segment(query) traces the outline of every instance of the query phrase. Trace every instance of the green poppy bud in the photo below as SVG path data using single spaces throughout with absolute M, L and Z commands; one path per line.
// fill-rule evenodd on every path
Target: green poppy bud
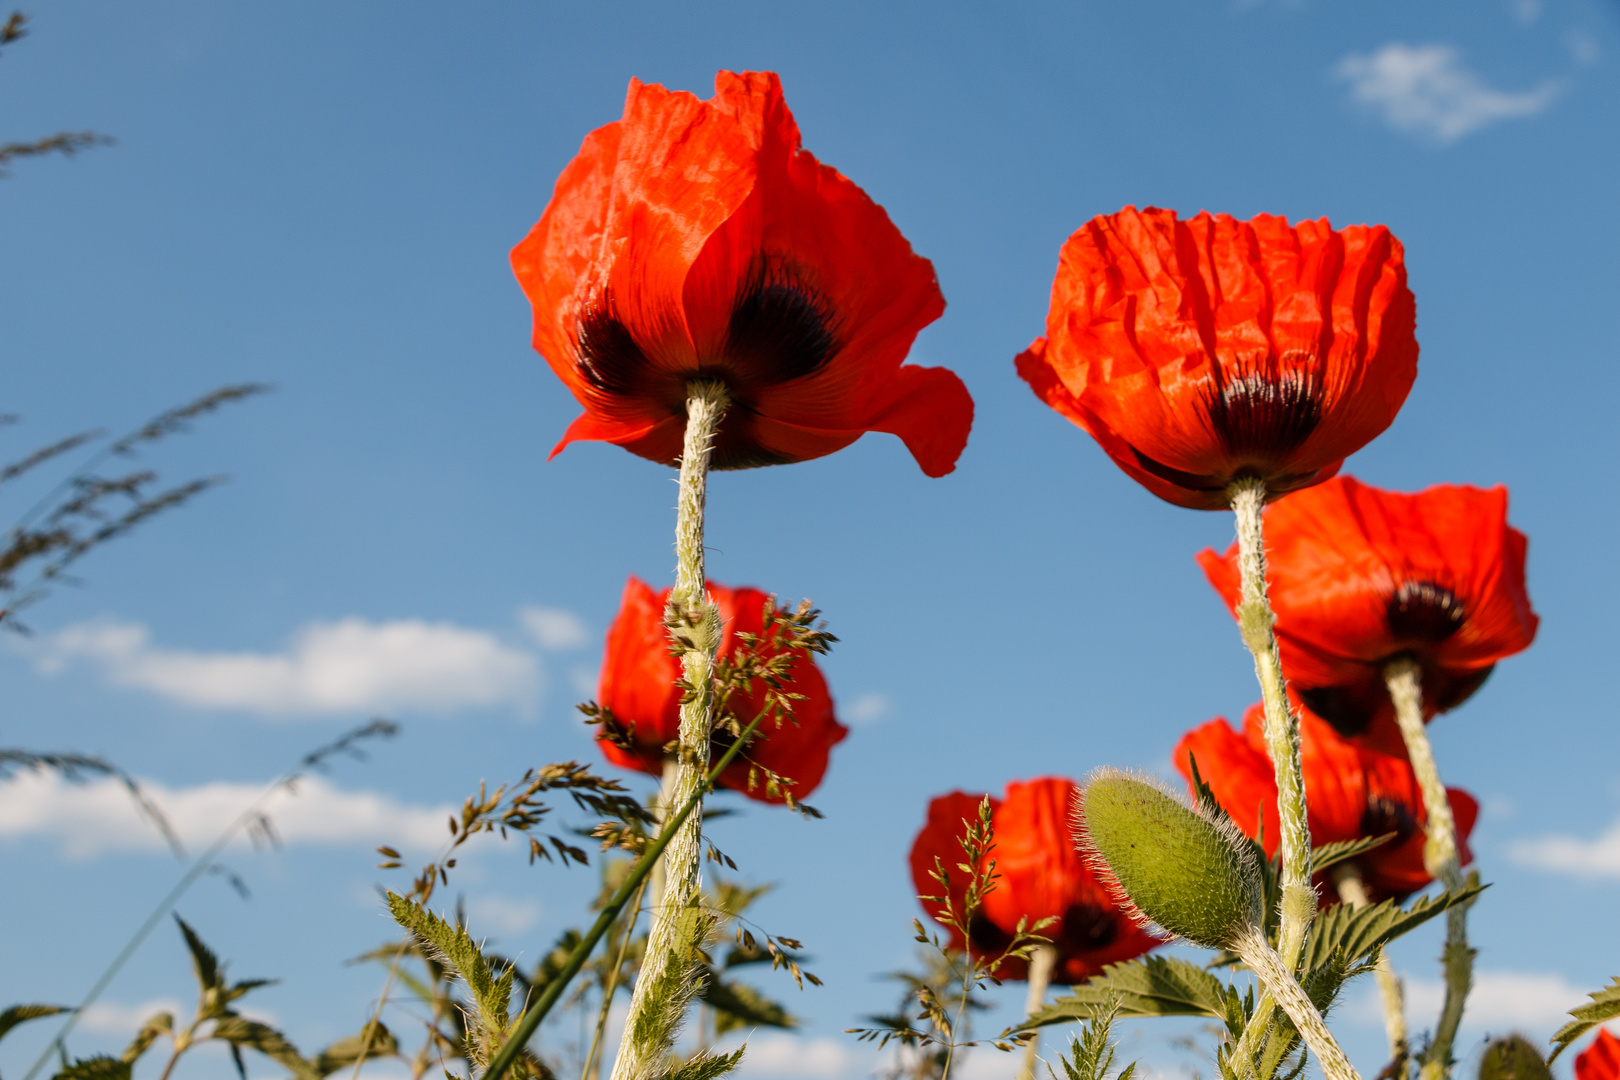
M 1263 896 L 1260 876 L 1250 847 L 1229 821 L 1209 821 L 1154 780 L 1106 768 L 1093 773 L 1082 794 L 1077 817 L 1078 845 L 1104 861 L 1140 915 L 1190 942 L 1212 948 L 1228 948 L 1261 925 Z
M 1552 1080 L 1552 1076 L 1539 1051 L 1522 1036 L 1511 1035 L 1492 1042 L 1483 1054 L 1479 1069 L 1479 1080 Z

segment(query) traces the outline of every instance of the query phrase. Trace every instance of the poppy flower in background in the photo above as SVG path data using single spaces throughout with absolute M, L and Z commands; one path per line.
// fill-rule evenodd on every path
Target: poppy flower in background
M 1540 621 L 1531 608 L 1525 585 L 1526 536 L 1507 524 L 1507 489 L 1441 485 L 1416 494 L 1390 493 L 1341 476 L 1267 507 L 1264 518 L 1270 589 L 1283 670 L 1300 699 L 1349 738 L 1367 733 L 1376 718 L 1394 716 L 1382 669 L 1391 659 L 1408 655 L 1418 661 L 1426 716 L 1454 708 L 1479 688 L 1498 661 L 1529 646 Z M 1209 549 L 1197 556 L 1210 581 L 1233 611 L 1241 596 L 1236 546 L 1222 556 Z
M 1404 898 L 1433 881 L 1423 864 L 1426 813 L 1420 787 L 1403 747 L 1392 753 L 1340 738 L 1322 719 L 1300 708 L 1301 755 L 1311 840 L 1316 845 L 1395 833 L 1395 838 L 1355 859 L 1371 899 Z M 1259 837 L 1263 821 L 1266 852 L 1274 855 L 1280 838 L 1276 788 L 1272 764 L 1265 748 L 1262 705 L 1256 704 L 1246 712 L 1242 733 L 1234 731 L 1224 719 L 1213 720 L 1184 735 L 1174 750 L 1175 767 L 1191 782 L 1190 756 L 1222 807 L 1248 836 Z M 1479 814 L 1476 799 L 1454 787 L 1447 792 L 1457 826 L 1459 863 L 1466 866 L 1472 859 L 1466 841 Z M 1318 880 L 1319 891 L 1328 898 L 1336 894 L 1325 881 Z
M 1093 871 L 1089 858 L 1075 848 L 1071 823 L 1077 788 L 1071 780 L 1042 777 L 1031 781 L 1008 783 L 1005 800 L 992 799 L 995 848 L 991 855 L 1000 878 L 969 926 L 968 941 L 952 930 L 953 948 L 969 947 L 975 956 L 994 956 L 1009 946 L 1023 917 L 1029 926 L 1051 916 L 1060 921 L 1037 932 L 1051 939 L 1058 955 L 1050 981 L 1060 984 L 1078 983 L 1101 972 L 1103 966 L 1137 957 L 1164 942 L 1139 927 L 1119 906 Z M 950 874 L 958 912 L 967 883 L 958 867 L 965 857 L 959 842 L 984 797 L 957 791 L 931 800 L 925 825 L 915 840 L 909 857 L 914 885 L 918 895 L 939 895 L 939 885 L 932 876 L 936 856 Z M 999 979 L 1026 980 L 1028 962 L 1010 959 L 995 971 Z M 939 904 L 923 903 L 931 918 L 943 910 Z
M 1245 222 L 1207 212 L 1182 222 L 1172 210 L 1128 207 L 1116 214 L 1097 217 L 1075 232 L 1062 248 L 1044 336 L 1017 358 L 1017 370 L 1043 401 L 1091 434 L 1119 467 L 1159 497 L 1189 509 L 1226 509 L 1228 485 L 1237 478 L 1259 477 L 1271 498 L 1319 482 L 1336 473 L 1345 458 L 1389 427 L 1416 376 L 1415 301 L 1406 283 L 1403 246 L 1384 226 L 1352 226 L 1334 231 L 1325 219 L 1289 225 L 1285 218 L 1261 215 Z
M 1576 1058 L 1575 1069 L 1577 1080 L 1620 1080 L 1620 1040 L 1605 1029 L 1599 1029 L 1597 1037 L 1591 1045 Z
M 714 444 L 712 468 L 730 469 L 807 460 L 833 453 L 873 430 L 899 435 L 929 477 L 950 473 L 967 440 L 974 407 L 962 380 L 946 369 L 902 365 L 917 333 L 944 311 L 932 263 L 916 254 L 885 213 L 854 183 L 804 150 L 775 73 L 721 73 L 711 100 L 631 80 L 622 119 L 593 131 L 561 175 L 541 220 L 512 253 L 512 266 L 534 310 L 534 345 L 584 407 L 552 454 L 575 440 L 604 440 L 666 465 L 680 457 L 689 381 L 706 378 L 724 382 L 730 401 Z
M 669 634 L 663 620 L 670 589 L 656 592 L 633 575 L 627 581 L 619 612 L 609 630 L 599 686 L 599 703 L 611 712 L 617 725 L 628 732 L 631 749 L 625 749 L 599 734 L 596 740 L 606 757 L 617 766 L 659 775 L 664 769 L 664 746 L 676 738 L 679 730 L 679 660 L 671 654 Z M 805 698 L 794 703 L 792 719 L 762 722 L 744 757 L 794 782 L 791 793 L 797 801 L 817 788 L 827 768 L 831 748 L 849 733 L 837 720 L 826 680 L 811 657 L 802 653 L 791 664 L 784 688 Z M 706 590 L 719 611 L 724 629 L 718 656 L 723 660 L 736 655 L 738 633 L 761 633 L 768 594 L 753 588 L 733 589 L 707 581 Z M 762 802 L 785 803 L 781 794 L 767 797 L 763 780 L 748 790 L 749 764 L 740 757 L 720 775 L 717 784 Z M 751 720 L 763 706 L 764 687 L 757 687 L 750 695 L 735 694 L 731 706 L 738 716 Z M 710 754 L 716 756 L 731 744 L 729 732 L 717 732 Z

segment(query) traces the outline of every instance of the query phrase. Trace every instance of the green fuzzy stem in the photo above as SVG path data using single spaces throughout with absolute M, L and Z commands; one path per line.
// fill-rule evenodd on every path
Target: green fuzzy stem
M 1360 1080 L 1359 1076 L 1327 1027 L 1321 1015 L 1277 952 L 1272 949 L 1261 933 L 1255 930 L 1234 943 L 1234 950 L 1256 975 L 1280 1008 L 1286 1013 L 1316 1058 L 1327 1080 Z
M 1421 699 L 1421 668 L 1412 658 L 1402 656 L 1385 665 L 1385 680 L 1395 707 L 1396 718 L 1424 800 L 1427 821 L 1424 854 L 1425 868 L 1449 890 L 1464 885 L 1457 849 L 1455 821 L 1444 783 L 1441 779 L 1423 719 Z M 1423 1059 L 1419 1080 L 1441 1080 L 1451 1072 L 1453 1046 L 1472 981 L 1473 950 L 1468 946 L 1466 932 L 1467 903 L 1447 911 L 1447 938 L 1441 959 L 1446 983 L 1444 1002 L 1433 1040 Z
M 664 619 L 682 659 L 684 685 L 675 775 L 664 805 L 677 807 L 697 798 L 695 811 L 684 821 L 665 850 L 663 893 L 657 900 L 644 960 L 632 998 L 611 1080 L 646 1080 L 662 1068 L 696 986 L 694 955 L 709 927 L 698 905 L 701 859 L 701 790 L 706 778 L 713 706 L 712 673 L 722 632 L 717 609 L 707 601 L 705 588 L 704 517 L 707 475 L 714 437 L 728 400 L 723 384 L 697 379 L 688 385 L 687 418 L 681 464 L 676 536 L 677 574 Z
M 1241 603 L 1236 611 L 1243 639 L 1252 654 L 1264 704 L 1264 737 L 1277 784 L 1282 864 L 1279 955 L 1290 972 L 1297 965 L 1318 900 L 1311 884 L 1312 861 L 1305 788 L 1302 773 L 1298 722 L 1287 700 L 1276 638 L 1273 632 L 1275 617 L 1268 597 L 1262 514 L 1266 494 L 1264 481 L 1252 478 L 1233 481 L 1228 491 L 1237 526 L 1241 577 Z

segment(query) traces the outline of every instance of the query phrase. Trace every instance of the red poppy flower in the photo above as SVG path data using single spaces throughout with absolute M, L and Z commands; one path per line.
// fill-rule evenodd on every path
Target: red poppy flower
M 1381 714 L 1393 715 L 1382 671 L 1387 661 L 1406 654 L 1419 661 L 1426 712 L 1446 711 L 1461 703 L 1481 685 L 1498 661 L 1529 646 L 1538 626 L 1525 587 L 1526 536 L 1507 525 L 1507 490 L 1438 485 L 1418 494 L 1389 493 L 1343 476 L 1266 508 L 1265 517 L 1270 592 L 1284 673 L 1303 702 L 1347 737 L 1359 735 Z M 1223 557 L 1208 549 L 1197 557 L 1211 582 L 1233 610 L 1241 597 L 1236 546 Z
M 1599 1029 L 1596 1040 L 1576 1058 L 1575 1069 L 1577 1080 L 1620 1080 L 1620 1040 L 1605 1029 Z
M 804 150 L 775 73 L 718 73 L 712 100 L 631 80 L 623 118 L 592 132 L 560 178 L 540 222 L 512 252 L 513 268 L 534 309 L 534 344 L 585 408 L 553 452 L 578 439 L 607 440 L 657 462 L 672 463 L 680 456 L 688 382 L 697 378 L 723 380 L 732 399 L 717 436 L 711 467 L 725 469 L 807 460 L 835 452 L 872 430 L 898 435 L 930 477 L 950 473 L 966 442 L 974 410 L 967 389 L 950 370 L 902 365 L 917 333 L 945 309 L 932 264 L 916 254 L 882 209 L 851 181 Z
M 1062 985 L 1081 982 L 1100 972 L 1105 965 L 1132 959 L 1163 942 L 1136 925 L 1097 878 L 1089 859 L 1075 848 L 1071 823 L 1077 787 L 1067 779 L 1042 778 L 1008 785 L 1005 800 L 992 800 L 996 849 L 990 855 L 1001 878 L 969 926 L 969 941 L 952 931 L 954 948 L 970 947 L 975 956 L 995 956 L 1010 945 L 1022 917 L 1029 926 L 1052 916 L 1060 921 L 1040 931 L 1059 950 L 1051 981 Z M 937 895 L 940 887 L 931 875 L 937 857 L 951 876 L 953 890 L 960 895 L 967 883 L 958 866 L 964 858 L 958 839 L 966 833 L 965 821 L 974 820 L 983 796 L 954 792 L 931 801 L 927 820 L 909 854 L 913 880 L 918 895 Z M 1002 979 L 1027 979 L 1027 962 L 1016 960 L 1002 964 L 995 973 Z M 924 903 L 930 917 L 938 915 L 941 905 Z
M 1229 482 L 1247 476 L 1263 478 L 1272 497 L 1319 482 L 1337 472 L 1344 458 L 1386 429 L 1403 403 L 1416 375 L 1415 303 L 1406 283 L 1403 248 L 1384 226 L 1332 229 L 1325 219 L 1290 226 L 1285 218 L 1262 215 L 1245 222 L 1204 213 L 1184 222 L 1172 210 L 1131 208 L 1095 218 L 1073 234 L 1062 249 L 1044 336 L 1016 359 L 1019 373 L 1045 402 L 1090 433 L 1121 468 L 1151 491 L 1178 506 L 1224 510 Z
M 1421 790 L 1402 746 L 1394 754 L 1339 738 L 1330 726 L 1307 710 L 1300 710 L 1301 754 L 1311 840 L 1315 845 L 1394 833 L 1396 837 L 1356 860 L 1371 898 L 1403 897 L 1424 888 L 1432 879 L 1423 865 L 1425 811 Z M 1263 821 L 1265 849 L 1273 855 L 1281 838 L 1273 767 L 1264 745 L 1262 705 L 1256 704 L 1247 711 L 1242 734 L 1233 731 L 1224 719 L 1213 720 L 1184 735 L 1173 752 L 1176 766 L 1191 783 L 1189 756 L 1195 759 L 1200 774 L 1238 826 L 1251 837 L 1259 837 Z M 1466 841 L 1479 814 L 1476 800 L 1461 789 L 1447 789 L 1457 827 L 1460 864 L 1472 861 Z M 1334 895 L 1331 889 L 1322 889 L 1324 897 Z
M 633 575 L 627 582 L 619 611 L 609 631 L 599 687 L 599 703 L 610 711 L 619 728 L 627 730 L 632 749 L 626 750 L 599 734 L 598 745 L 613 764 L 657 775 L 664 769 L 664 746 L 676 738 L 679 730 L 679 660 L 670 652 L 670 638 L 663 620 L 669 589 L 657 593 Z M 795 703 L 792 720 L 762 722 L 757 739 L 745 750 L 745 757 L 795 783 L 791 792 L 795 800 L 808 796 L 819 784 L 828 765 L 831 747 L 846 737 L 848 730 L 837 721 L 827 682 L 812 658 L 801 654 L 790 666 L 786 689 L 805 697 Z M 768 594 L 752 588 L 732 589 L 707 581 L 708 595 L 718 608 L 725 629 L 718 656 L 723 659 L 736 655 L 738 632 L 761 633 Z M 748 790 L 749 764 L 740 757 L 719 777 L 718 784 L 761 801 L 782 803 L 781 795 L 767 798 L 763 781 Z M 763 686 L 750 695 L 733 697 L 732 706 L 739 716 L 751 721 L 763 704 Z M 719 732 L 710 753 L 716 757 L 730 745 L 730 733 Z

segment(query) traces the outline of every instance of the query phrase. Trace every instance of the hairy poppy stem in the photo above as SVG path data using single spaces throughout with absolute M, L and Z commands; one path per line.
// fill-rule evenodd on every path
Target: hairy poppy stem
M 1295 978 L 1292 968 L 1269 944 L 1256 927 L 1234 943 L 1233 950 L 1257 976 L 1267 993 L 1286 1014 L 1316 1057 L 1327 1080 L 1360 1080 L 1359 1076 L 1327 1027 L 1320 1013 Z
M 681 704 L 676 773 L 664 806 L 683 806 L 694 800 L 695 809 L 679 826 L 665 851 L 663 894 L 657 898 L 644 960 L 631 1001 L 611 1080 L 641 1080 L 656 1073 L 673 1040 L 693 991 L 693 954 L 708 924 L 696 907 L 701 869 L 701 792 L 706 780 L 713 711 L 712 674 L 722 632 L 718 610 L 706 599 L 704 521 L 707 476 L 715 435 L 729 398 L 723 383 L 699 379 L 688 383 L 687 416 L 680 470 L 676 539 L 677 575 L 664 620 L 682 660 L 684 692 Z
M 1058 954 L 1054 945 L 1043 944 L 1036 947 L 1029 959 L 1028 980 L 1028 990 L 1025 1009 L 1026 1016 L 1032 1016 L 1042 1007 Z M 1024 1047 L 1018 1080 L 1035 1080 L 1039 1032 L 1037 1027 Z
M 1292 971 L 1297 965 L 1318 900 L 1311 884 L 1312 860 L 1298 722 L 1288 702 L 1273 625 L 1276 619 L 1269 601 L 1262 518 L 1266 491 L 1264 482 L 1256 477 L 1233 481 L 1227 490 L 1236 519 L 1240 559 L 1242 601 L 1236 610 L 1242 636 L 1253 657 L 1264 705 L 1264 739 L 1274 770 L 1278 796 L 1282 866 L 1279 953 L 1286 968 Z
M 1384 1073 L 1396 1077 L 1406 1077 L 1410 1052 L 1405 1015 L 1404 985 L 1394 970 L 1386 950 L 1380 949 L 1376 973 L 1381 993 L 1386 1031 L 1391 1053 L 1391 1063 Z M 1334 879 L 1342 901 L 1357 909 L 1369 906 L 1371 901 L 1364 884 L 1352 862 L 1344 862 L 1333 868 Z
M 1449 798 L 1438 769 L 1422 715 L 1421 668 L 1411 657 L 1398 657 L 1385 665 L 1384 677 L 1395 707 L 1397 721 L 1422 793 L 1426 815 L 1425 868 L 1449 890 L 1464 886 L 1457 848 L 1455 822 Z M 1442 958 L 1446 982 L 1445 997 L 1435 1035 L 1423 1059 L 1419 1080 L 1440 1080 L 1450 1073 L 1452 1048 L 1471 984 L 1473 952 L 1467 944 L 1466 927 L 1467 904 L 1459 904 L 1447 911 L 1447 936 Z

